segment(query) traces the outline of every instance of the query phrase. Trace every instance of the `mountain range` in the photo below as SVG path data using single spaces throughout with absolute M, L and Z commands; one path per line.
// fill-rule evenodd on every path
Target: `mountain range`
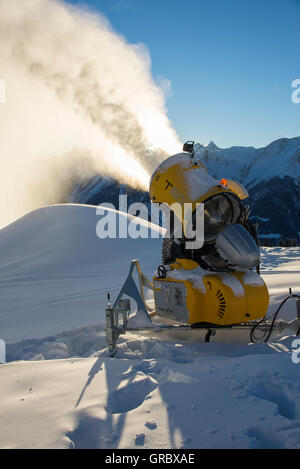
M 258 232 L 261 239 L 269 239 L 272 244 L 277 244 L 280 238 L 292 238 L 300 240 L 300 137 L 293 138 L 281 138 L 262 148 L 235 146 L 228 148 L 219 148 L 213 141 L 202 148 L 200 156 L 209 173 L 217 179 L 228 178 L 241 182 L 247 189 L 250 195 L 249 200 L 252 221 L 258 223 Z M 97 205 L 104 202 L 112 202 L 118 209 L 118 199 L 120 192 L 128 194 L 128 203 L 139 201 L 150 204 L 148 193 L 122 185 L 115 180 L 103 177 L 99 175 L 78 185 L 73 192 L 71 202 L 92 204 Z

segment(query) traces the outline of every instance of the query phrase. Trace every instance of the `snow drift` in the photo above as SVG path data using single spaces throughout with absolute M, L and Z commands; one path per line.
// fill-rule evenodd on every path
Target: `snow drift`
M 36 210 L 0 231 L 0 324 L 1 338 L 9 342 L 30 338 L 44 337 L 59 332 L 86 325 L 104 323 L 105 319 L 104 312 L 108 292 L 116 295 L 127 275 L 131 259 L 139 258 L 146 273 L 151 276 L 160 261 L 160 251 L 161 239 L 99 239 L 96 234 L 96 225 L 100 218 L 96 213 L 96 207 L 92 206 L 62 204 Z M 133 218 L 119 211 L 119 216 L 131 223 L 135 223 Z

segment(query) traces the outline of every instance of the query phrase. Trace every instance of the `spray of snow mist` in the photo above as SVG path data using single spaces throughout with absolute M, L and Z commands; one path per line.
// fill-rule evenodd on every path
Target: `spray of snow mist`
M 149 55 L 143 45 L 131 45 L 113 31 L 105 18 L 57 0 L 0 0 L 0 78 L 6 82 L 6 103 L 0 105 L 0 124 L 1 128 L 0 149 L 1 158 L 0 167 L 0 225 L 3 226 L 29 211 L 43 205 L 66 201 L 75 183 L 99 173 L 110 176 L 138 188 L 146 188 L 150 173 L 165 156 L 180 151 L 180 143 L 166 115 L 164 95 L 162 90 L 155 84 L 151 76 Z

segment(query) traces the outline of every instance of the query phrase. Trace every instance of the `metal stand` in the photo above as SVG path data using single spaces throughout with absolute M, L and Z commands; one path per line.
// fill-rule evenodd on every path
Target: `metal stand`
M 149 315 L 150 309 L 145 300 L 144 291 L 144 286 L 152 290 L 153 290 L 153 285 L 143 272 L 141 270 L 138 260 L 132 260 L 131 263 L 129 273 L 125 282 L 113 306 L 111 306 L 109 300 L 106 310 L 106 339 L 108 344 L 109 354 L 112 358 L 115 354 L 117 349 L 117 340 L 121 334 L 125 334 L 126 330 L 129 330 L 127 325 L 131 309 L 130 299 L 122 299 L 125 294 L 135 300 L 137 304 L 137 311 L 142 311 L 151 319 Z M 137 273 L 139 282 L 139 290 L 133 277 L 134 269 Z M 119 317 L 121 316 L 123 321 L 119 325 Z

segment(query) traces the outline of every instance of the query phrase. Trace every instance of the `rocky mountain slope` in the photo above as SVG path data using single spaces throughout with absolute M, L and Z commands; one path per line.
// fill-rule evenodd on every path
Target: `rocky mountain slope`
M 259 223 L 259 234 L 261 239 L 269 238 L 272 244 L 277 243 L 280 238 L 295 238 L 300 239 L 300 137 L 290 138 L 282 138 L 273 142 L 264 148 L 244 147 L 235 146 L 224 149 L 218 147 L 214 142 L 210 142 L 201 152 L 199 156 L 211 174 L 218 179 L 229 178 L 239 181 L 246 186 L 250 194 L 249 202 L 251 207 L 252 220 Z M 72 195 L 71 201 L 96 205 L 105 202 L 111 202 L 118 208 L 118 199 L 120 192 L 128 194 L 128 204 L 137 201 L 149 203 L 149 198 L 146 192 L 136 190 L 120 184 L 116 181 L 99 176 L 78 186 Z

